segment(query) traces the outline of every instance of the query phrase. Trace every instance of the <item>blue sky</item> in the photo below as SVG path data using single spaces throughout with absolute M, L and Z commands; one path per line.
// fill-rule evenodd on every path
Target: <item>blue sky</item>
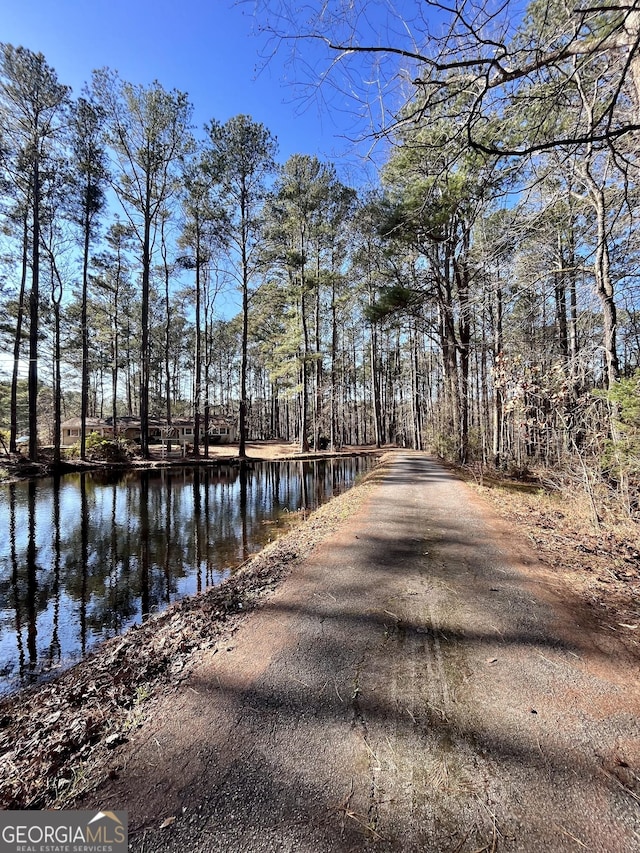
M 262 123 L 278 138 L 281 163 L 294 153 L 315 154 L 324 160 L 336 160 L 344 181 L 356 181 L 362 163 L 346 136 L 354 134 L 354 106 L 344 99 L 343 109 L 327 110 L 309 90 L 305 98 L 294 86 L 296 69 L 288 66 L 286 53 L 280 51 L 265 64 L 268 42 L 257 33 L 251 3 L 234 4 L 232 0 L 0 0 L 0 40 L 41 52 L 56 71 L 61 82 L 71 86 L 77 96 L 84 82 L 89 80 L 93 69 L 107 66 L 118 71 L 122 78 L 133 83 L 149 84 L 156 79 L 166 88 L 187 91 L 194 106 L 194 121 L 198 128 L 213 117 L 223 122 L 237 113 L 246 113 Z M 313 45 L 305 43 L 304 51 L 313 51 Z
M 106 66 L 117 71 L 123 80 L 146 86 L 157 79 L 166 90 L 176 89 L 187 92 L 194 107 L 194 125 L 198 128 L 213 118 L 223 122 L 241 112 L 261 122 L 278 138 L 280 163 L 295 153 L 318 155 L 321 160 L 335 162 L 341 180 L 354 186 L 375 182 L 376 170 L 360 156 L 368 151 L 369 143 L 357 150 L 348 138 L 364 133 L 365 124 L 354 129 L 356 107 L 347 95 L 332 90 L 295 87 L 299 72 L 313 75 L 312 67 L 323 65 L 316 42 L 296 43 L 303 67 L 291 65 L 286 49 L 278 52 L 266 61 L 271 52 L 268 38 L 259 34 L 251 0 L 236 3 L 232 0 L 0 0 L 0 41 L 42 53 L 62 83 L 70 86 L 77 97 L 94 69 Z M 224 297 L 223 311 L 233 313 L 238 309 L 234 292 Z M 0 352 L 0 374 L 5 362 Z

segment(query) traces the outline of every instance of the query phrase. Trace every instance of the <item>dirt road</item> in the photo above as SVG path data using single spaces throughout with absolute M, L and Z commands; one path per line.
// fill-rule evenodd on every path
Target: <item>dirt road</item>
M 336 853 L 367 850 L 436 853 L 495 851 L 605 851 L 629 853 L 640 850 L 640 701 L 637 672 L 571 602 L 570 593 L 558 589 L 512 532 L 499 523 L 467 487 L 422 454 L 400 454 L 360 514 L 341 527 L 239 629 L 226 650 L 206 652 L 179 692 L 160 700 L 151 718 L 123 748 L 120 774 L 82 803 L 82 807 L 128 808 L 133 850 L 157 851 Z

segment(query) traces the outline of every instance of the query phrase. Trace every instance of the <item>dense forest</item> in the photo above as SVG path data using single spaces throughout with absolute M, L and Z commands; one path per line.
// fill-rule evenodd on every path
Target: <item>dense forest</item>
M 46 443 L 60 456 L 60 423 L 66 417 L 139 417 L 142 456 L 149 455 L 149 419 L 194 418 L 195 454 L 203 453 L 197 428 L 215 414 L 238 418 L 241 457 L 247 438 L 297 440 L 302 448 L 370 443 L 434 449 L 444 457 L 521 472 L 535 465 L 619 498 L 629 514 L 636 513 L 640 467 L 640 300 L 636 230 L 640 120 L 640 12 L 636 3 L 584 5 L 533 0 L 526 13 L 504 28 L 489 7 L 460 2 L 437 37 L 417 39 L 417 19 L 406 47 L 360 43 L 342 6 L 339 16 L 302 23 L 277 2 L 273 39 L 322 37 L 342 63 L 380 52 L 405 64 L 403 98 L 375 132 L 384 137 L 386 156 L 377 187 L 348 186 L 339 179 L 339 165 L 300 153 L 279 164 L 276 140 L 268 129 L 245 114 L 195 129 L 187 93 L 128 82 L 109 69 L 98 70 L 76 98 L 41 54 L 8 44 L 0 45 L 0 330 L 4 372 L 0 386 L 0 420 L 10 452 L 25 434 L 31 460 Z M 79 454 L 85 456 L 87 435 L 82 429 Z

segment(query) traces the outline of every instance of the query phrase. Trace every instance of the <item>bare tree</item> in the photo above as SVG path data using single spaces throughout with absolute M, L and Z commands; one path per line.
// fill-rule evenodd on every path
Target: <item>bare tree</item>
M 270 50 L 288 45 L 303 83 L 323 84 L 322 98 L 332 101 L 326 86 L 334 86 L 342 98 L 356 99 L 373 135 L 386 135 L 401 123 L 417 122 L 434 107 L 453 116 L 463 114 L 463 121 L 451 125 L 452 131 L 474 149 L 502 156 L 520 156 L 567 144 L 610 143 L 640 131 L 640 0 L 575 3 L 564 0 L 533 0 L 524 11 L 518 0 L 508 0 L 496 5 L 483 0 L 412 0 L 380 3 L 369 0 L 330 0 L 317 4 L 294 4 L 288 0 L 257 0 L 261 29 L 271 37 Z M 569 125 L 557 114 L 567 89 L 573 87 L 572 67 L 586 71 L 603 60 L 608 67 L 595 117 L 577 113 Z M 498 117 L 505 121 L 504 133 L 487 137 L 487 120 Z M 514 135 L 508 124 L 517 113 L 526 133 Z

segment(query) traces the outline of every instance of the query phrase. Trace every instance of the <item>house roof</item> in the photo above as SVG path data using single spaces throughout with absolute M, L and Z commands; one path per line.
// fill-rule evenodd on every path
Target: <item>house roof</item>
M 237 419 L 224 416 L 216 415 L 209 415 L 209 424 L 219 424 L 230 425 L 235 423 Z M 193 426 L 194 421 L 193 418 L 177 417 L 172 418 L 172 425 L 177 426 Z M 201 414 L 200 421 L 201 425 L 204 425 L 204 416 Z
M 104 418 L 88 417 L 85 422 L 88 429 L 95 428 L 112 429 L 112 417 Z M 129 416 L 125 416 L 117 418 L 116 425 L 121 429 L 128 428 L 140 428 L 141 424 L 139 417 Z M 222 425 L 229 426 L 235 424 L 235 418 L 215 415 L 209 418 L 209 425 Z M 61 425 L 62 429 L 81 429 L 81 417 L 73 417 L 64 421 Z M 178 417 L 172 419 L 172 426 L 193 426 L 194 421 L 190 418 Z M 167 424 L 165 420 L 150 417 L 149 425 L 153 427 L 166 428 Z M 201 425 L 204 426 L 204 418 L 201 418 Z
M 103 428 L 111 428 L 111 424 L 104 419 L 92 417 L 88 417 L 86 420 L 86 424 L 87 428 L 94 428 L 98 427 Z M 61 423 L 61 428 L 68 429 L 77 429 L 81 428 L 81 424 L 82 422 L 80 417 L 72 417 Z

